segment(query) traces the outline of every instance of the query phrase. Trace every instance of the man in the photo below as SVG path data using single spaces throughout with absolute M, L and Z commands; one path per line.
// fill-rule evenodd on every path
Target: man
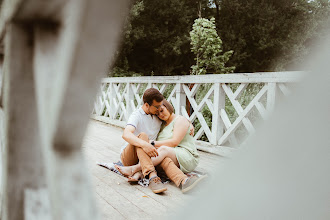
M 166 191 L 167 189 L 159 178 L 152 162 L 151 157 L 157 157 L 158 153 L 155 147 L 149 143 L 149 140 L 156 140 L 158 134 L 162 123 L 156 115 L 160 107 L 162 106 L 163 96 L 156 88 L 148 88 L 143 95 L 143 106 L 132 113 L 128 120 L 122 136 L 127 143 L 122 150 L 121 156 L 121 160 L 124 166 L 129 166 L 134 165 L 140 162 L 143 176 L 149 179 L 149 188 L 155 193 L 160 193 Z

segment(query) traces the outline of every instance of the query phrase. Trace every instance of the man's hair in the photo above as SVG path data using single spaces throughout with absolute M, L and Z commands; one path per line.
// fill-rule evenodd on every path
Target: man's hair
M 171 115 L 174 111 L 174 109 L 172 105 L 172 104 L 165 99 L 163 100 L 163 104 L 169 112 Z
M 145 103 L 149 103 L 147 104 L 152 105 L 153 101 L 154 100 L 158 102 L 159 102 L 163 101 L 164 97 L 163 96 L 157 89 L 153 88 L 150 88 L 146 90 L 143 95 L 143 102 Z

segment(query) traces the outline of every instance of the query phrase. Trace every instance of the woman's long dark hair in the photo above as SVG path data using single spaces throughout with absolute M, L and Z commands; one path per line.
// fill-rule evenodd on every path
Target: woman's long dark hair
M 163 104 L 169 112 L 171 115 L 174 111 L 174 109 L 171 103 L 165 99 L 163 100 Z

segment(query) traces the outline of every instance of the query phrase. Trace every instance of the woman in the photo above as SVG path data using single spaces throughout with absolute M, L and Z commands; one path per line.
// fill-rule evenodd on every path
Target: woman
M 163 106 L 160 108 L 158 117 L 164 122 L 162 126 L 161 130 L 156 141 L 150 140 L 150 141 L 157 149 L 159 156 L 151 158 L 154 165 L 155 166 L 159 165 L 164 159 L 168 160 L 169 157 L 174 163 L 184 173 L 188 173 L 194 170 L 197 166 L 199 161 L 199 156 L 195 144 L 194 138 L 190 134 L 190 123 L 187 119 L 182 116 L 173 114 L 173 110 L 174 111 L 173 107 L 167 100 L 163 100 Z M 135 164 L 137 165 L 122 167 L 116 166 L 117 169 L 124 175 L 129 177 L 129 181 L 137 181 L 141 176 L 141 168 L 140 164 Z M 187 176 L 183 179 L 184 184 L 188 178 Z M 176 183 L 176 185 L 180 185 Z
M 158 148 L 158 151 L 165 151 L 167 156 L 171 158 L 176 165 L 185 173 L 191 172 L 197 167 L 199 160 L 199 156 L 195 145 L 195 141 L 193 137 L 189 133 L 190 122 L 184 117 L 179 115 L 176 115 L 172 112 L 174 111 L 173 107 L 167 100 L 163 100 L 163 105 L 160 110 L 158 116 L 164 123 L 160 132 L 158 135 L 157 139 L 154 143 L 156 148 Z

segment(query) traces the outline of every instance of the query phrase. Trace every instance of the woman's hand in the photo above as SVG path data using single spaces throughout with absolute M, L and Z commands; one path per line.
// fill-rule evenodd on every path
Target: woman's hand
M 189 126 L 190 131 L 189 135 L 190 133 L 190 136 L 194 136 L 194 127 L 190 121 L 190 128 Z

